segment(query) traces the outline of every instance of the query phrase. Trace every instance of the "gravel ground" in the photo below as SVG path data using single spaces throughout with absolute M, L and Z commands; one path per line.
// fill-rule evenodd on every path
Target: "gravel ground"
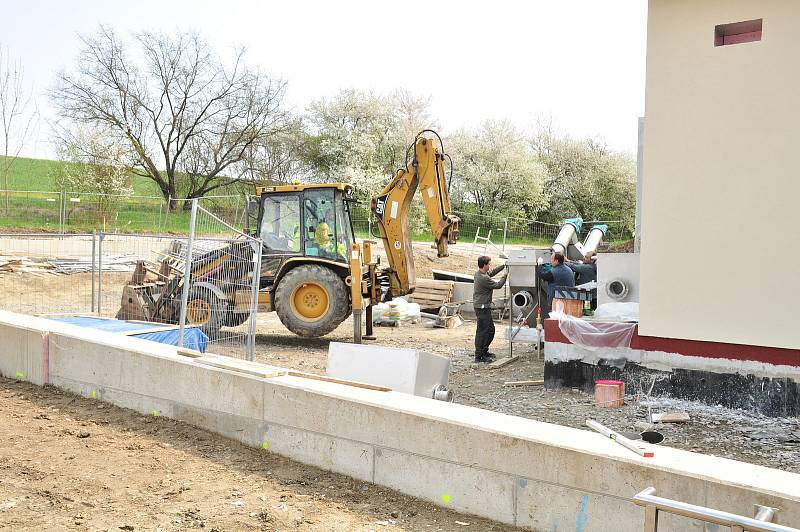
M 531 347 L 515 345 L 515 354 L 522 355 L 517 361 L 500 369 L 489 369 L 486 365 L 472 363 L 475 323 L 470 321 L 455 329 L 434 329 L 421 324 L 405 324 L 398 328 L 376 327 L 377 344 L 401 347 L 412 347 L 449 357 L 451 361 L 450 385 L 455 392 L 455 402 L 541 421 L 584 429 L 586 419 L 594 419 L 620 432 L 641 432 L 649 428 L 661 432 L 665 438 L 664 445 L 800 473 L 800 421 L 795 418 L 773 418 L 698 403 L 660 398 L 651 398 L 652 412 L 685 411 L 690 414 L 691 422 L 651 425 L 647 423 L 647 404 L 641 394 L 649 389 L 649 382 L 629 391 L 625 406 L 618 409 L 595 408 L 592 396 L 577 390 L 565 389 L 554 391 L 544 390 L 542 386 L 505 386 L 504 382 L 543 379 L 543 361 Z M 301 340 L 284 329 L 275 315 L 267 314 L 260 317 L 257 340 L 257 361 L 324 374 L 328 342 L 333 341 L 349 341 L 352 337 L 352 323 L 348 320 L 329 336 L 321 339 Z M 497 324 L 498 335 L 492 346 L 494 352 L 502 356 L 508 352 L 508 343 L 502 339 L 502 327 Z

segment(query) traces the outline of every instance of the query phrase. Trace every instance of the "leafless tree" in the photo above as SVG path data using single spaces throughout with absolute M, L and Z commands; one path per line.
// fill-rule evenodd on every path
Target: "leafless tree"
M 308 175 L 311 170 L 305 153 L 308 148 L 309 138 L 306 132 L 301 118 L 297 117 L 290 122 L 285 130 L 253 145 L 246 156 L 246 165 L 241 168 L 249 174 L 248 184 L 252 183 L 268 185 L 279 183 L 289 183 L 295 179 L 313 180 L 313 176 Z
M 1 134 L 3 160 L 0 169 L 2 173 L 2 187 L 5 191 L 9 189 L 9 177 L 13 164 L 35 131 L 39 119 L 35 107 L 32 88 L 25 84 L 23 67 L 20 60 L 12 58 L 7 48 L 0 45 L 0 118 L 2 122 L 2 129 Z M 4 191 L 5 208 L 7 213 L 9 206 L 9 193 Z
M 141 61 L 134 61 L 127 52 L 126 43 L 109 28 L 101 27 L 94 35 L 82 37 L 83 46 L 73 71 L 59 73 L 57 85 L 49 94 L 60 117 L 70 121 L 102 127 L 125 141 L 130 148 L 131 164 L 137 174 L 153 180 L 174 209 L 176 198 L 198 198 L 229 184 L 248 179 L 246 156 L 253 146 L 280 132 L 287 126 L 288 114 L 282 107 L 285 83 L 244 66 L 244 50 L 238 50 L 228 64 L 216 59 L 205 39 L 194 33 L 169 34 L 142 32 L 134 36 Z

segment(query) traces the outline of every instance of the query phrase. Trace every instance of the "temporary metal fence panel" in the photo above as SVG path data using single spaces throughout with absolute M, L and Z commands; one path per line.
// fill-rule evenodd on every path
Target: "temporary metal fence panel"
M 188 234 L 191 200 L 170 198 L 156 196 L 105 194 L 63 191 L 0 190 L 0 227 L 16 230 L 20 232 L 37 231 L 60 233 L 84 233 L 96 230 L 107 233 Z M 246 197 L 239 195 L 211 195 L 198 199 L 201 206 L 213 212 L 221 219 L 237 228 L 244 228 L 246 219 Z
M 209 349 L 221 351 L 230 356 L 239 356 L 252 361 L 255 343 L 262 246 L 261 240 L 249 236 L 194 201 L 191 211 L 189 236 L 184 251 L 184 278 L 190 281 L 182 285 L 180 321 L 181 328 L 198 325 L 209 337 Z
M 63 201 L 61 192 L 24 191 L 16 190 L 0 190 L 0 224 L 4 228 L 17 230 L 21 232 L 33 231 L 40 232 L 62 232 L 62 213 Z
M 182 235 L 153 235 L 106 233 L 100 232 L 97 238 L 97 266 L 98 272 L 97 303 L 95 307 L 100 315 L 110 317 L 117 317 L 121 308 L 124 289 L 127 285 L 132 284 L 135 266 L 140 262 L 149 270 L 145 282 L 155 283 L 166 281 L 161 273 L 161 262 L 168 257 L 172 251 L 185 245 L 186 237 Z M 153 321 L 163 321 L 176 323 L 176 320 L 157 319 Z M 124 320 L 130 317 L 120 315 Z
M 95 232 L 78 234 L 5 233 L 0 235 L 0 309 L 45 317 L 66 316 L 96 316 L 109 318 L 142 319 L 121 315 L 126 286 L 133 284 L 134 271 L 140 261 L 147 269 L 147 279 L 138 283 L 155 285 L 166 280 L 161 274 L 163 260 L 173 260 L 176 266 L 184 263 L 188 236 L 124 234 Z M 221 269 L 210 275 L 193 275 L 190 287 L 200 289 L 207 283 L 217 283 L 222 290 L 230 290 L 233 296 L 230 302 L 216 304 L 213 310 L 224 315 L 224 321 L 220 331 L 211 333 L 208 350 L 218 354 L 247 358 L 251 357 L 254 347 L 261 246 L 259 241 L 246 236 L 214 218 L 209 212 L 201 209 L 193 257 L 200 259 L 204 253 L 231 245 L 226 270 Z M 178 326 L 178 312 L 151 317 L 150 321 Z M 180 307 L 181 301 L 179 296 L 174 303 L 176 309 Z M 231 310 L 239 310 L 234 319 Z M 184 275 L 180 270 L 172 274 Z
M 92 272 L 92 248 L 95 237 L 91 234 L 71 235 L 68 239 L 55 234 L 16 234 L 0 234 L 0 308 L 16 312 L 38 315 L 83 312 L 92 312 L 92 288 L 97 279 Z
M 165 204 L 165 213 L 162 225 L 163 232 L 188 234 L 190 224 L 191 206 L 196 200 L 200 207 L 212 212 L 219 219 L 241 231 L 247 226 L 246 214 L 247 196 L 241 195 L 213 195 L 195 199 L 184 199 L 170 198 Z
M 142 232 L 153 233 L 157 232 L 163 217 L 165 204 L 163 198 L 155 196 L 121 195 L 72 192 L 63 192 L 61 199 L 63 207 L 61 232 L 65 233 L 95 229 L 108 233 L 133 233 Z

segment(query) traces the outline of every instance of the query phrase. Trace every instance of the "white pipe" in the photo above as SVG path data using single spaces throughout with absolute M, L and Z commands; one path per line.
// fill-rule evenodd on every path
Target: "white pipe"
M 560 252 L 566 256 L 566 253 L 569 245 L 577 243 L 577 228 L 572 222 L 566 222 L 561 228 L 551 248 L 553 252 Z
M 599 246 L 603 238 L 604 234 L 603 230 L 595 226 L 590 230 L 585 239 L 583 245 L 583 249 L 584 253 L 595 252 Z

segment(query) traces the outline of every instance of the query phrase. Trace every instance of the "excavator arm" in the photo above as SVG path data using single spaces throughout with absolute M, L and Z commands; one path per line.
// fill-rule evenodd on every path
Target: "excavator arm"
M 413 146 L 413 158 L 406 168 L 398 170 L 389 184 L 372 200 L 371 208 L 377 223 L 388 259 L 389 267 L 385 272 L 389 275 L 391 293 L 394 297 L 414 292 L 415 274 L 409 218 L 410 207 L 416 191 L 420 190 L 431 227 L 439 258 L 448 256 L 448 244 L 455 244 L 458 238 L 460 220 L 452 211 L 445 174 L 445 156 L 439 136 L 434 131 L 426 130 L 416 136 Z M 427 132 L 433 133 L 438 140 L 438 146 L 434 139 L 423 136 Z

